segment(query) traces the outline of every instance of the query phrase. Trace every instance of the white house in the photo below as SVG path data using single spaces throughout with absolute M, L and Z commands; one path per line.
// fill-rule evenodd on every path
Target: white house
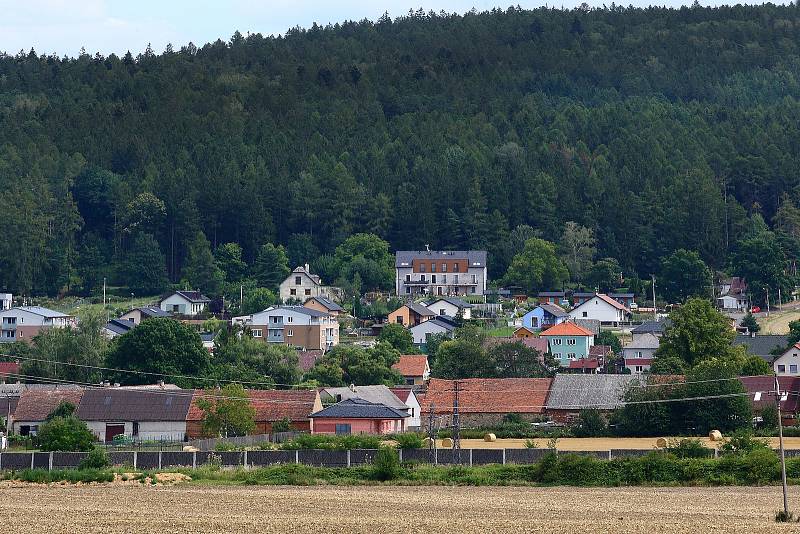
M 776 358 L 773 362 L 773 369 L 777 376 L 800 376 L 800 342 L 790 347 L 786 352 Z
M 333 297 L 334 288 L 324 285 L 319 276 L 311 273 L 309 265 L 297 266 L 292 272 L 279 286 L 279 295 L 283 303 L 294 301 L 304 302 L 313 297 L 324 297 L 329 299 Z
M 453 297 L 442 297 L 425 306 L 437 315 L 442 316 L 456 317 L 460 311 L 463 315 L 463 319 L 470 319 L 472 305 L 460 299 Z
M 716 298 L 717 305 L 720 309 L 730 311 L 745 311 L 749 308 L 747 296 L 744 294 L 729 294 Z
M 445 334 L 451 338 L 456 327 L 454 323 L 443 316 L 423 322 L 409 329 L 412 335 L 414 344 L 421 346 L 426 344 L 429 337 L 436 334 Z
M 421 406 L 412 388 L 403 388 L 397 387 L 395 388 L 390 388 L 391 392 L 401 400 L 408 408 L 407 412 L 409 413 L 410 417 L 407 422 L 408 429 L 416 429 L 421 427 Z
M 107 443 L 112 442 L 115 436 L 120 435 L 139 440 L 173 441 L 182 442 L 186 435 L 186 420 L 192 397 L 191 390 L 178 390 L 155 388 L 128 388 L 110 387 L 85 390 L 75 413 L 78 418 L 85 422 L 98 439 Z
M 632 374 L 640 374 L 649 371 L 656 351 L 660 344 L 660 338 L 650 331 L 636 336 L 631 342 L 622 349 L 623 356 L 625 367 L 630 370 Z
M 202 314 L 210 302 L 209 298 L 203 295 L 198 291 L 178 291 L 160 301 L 159 307 L 162 311 L 169 312 L 177 315 L 192 316 L 196 316 Z
M 601 324 L 617 325 L 626 321 L 630 315 L 630 311 L 623 305 L 614 299 L 604 294 L 598 293 L 572 309 L 569 313 L 570 317 L 574 319 L 591 319 L 600 321 Z
M 13 304 L 13 295 L 10 293 L 0 293 L 0 311 L 11 309 Z
M 23 306 L 0 311 L 0 342 L 28 341 L 44 329 L 53 328 L 64 328 L 75 326 L 76 320 L 73 316 L 38 306 Z
M 327 350 L 337 345 L 339 341 L 339 322 L 328 313 L 301 306 L 274 306 L 252 315 L 249 319 L 245 319 L 244 324 L 250 325 L 252 337 L 271 343 L 280 343 L 308 350 Z

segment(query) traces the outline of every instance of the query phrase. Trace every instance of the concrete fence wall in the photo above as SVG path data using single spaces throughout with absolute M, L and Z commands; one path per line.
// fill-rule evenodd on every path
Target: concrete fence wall
M 242 466 L 246 468 L 292 464 L 326 467 L 352 467 L 371 464 L 378 450 L 372 449 L 354 449 L 350 450 L 262 450 L 219 452 L 208 451 L 196 452 L 164 451 L 117 451 L 109 453 L 109 458 L 114 466 L 126 466 L 138 470 L 161 469 L 183 467 L 191 468 L 211 464 L 227 467 Z M 428 449 L 406 449 L 398 451 L 400 461 L 426 464 L 459 465 L 472 466 L 494 464 L 531 464 L 539 461 L 550 449 L 463 449 L 459 452 L 442 448 L 434 450 Z M 0 470 L 19 470 L 33 468 L 55 469 L 76 468 L 88 453 L 72 452 L 0 452 Z M 595 451 L 556 451 L 561 455 L 571 454 L 604 460 L 645 456 L 655 449 L 614 449 Z M 800 456 L 800 451 L 786 451 L 786 457 Z

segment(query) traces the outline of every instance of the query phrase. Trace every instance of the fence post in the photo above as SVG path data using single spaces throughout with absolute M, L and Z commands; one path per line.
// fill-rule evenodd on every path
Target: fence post
M 403 449 L 401 448 L 402 449 L 398 449 L 399 462 L 403 463 Z
M 299 450 L 296 449 L 295 452 L 295 463 L 297 464 L 301 463 L 299 461 Z
M 0 453 L 0 471 L 2 471 L 2 458 L 4 454 L 5 453 Z
M 506 463 L 506 450 L 504 447 L 502 450 L 502 465 L 505 465 Z
M 712 449 L 714 450 L 714 459 L 717 459 L 718 457 L 718 452 L 719 452 L 717 448 Z
M 349 448 L 346 452 L 347 464 L 347 468 L 351 467 L 351 452 Z
M 32 452 L 30 453 L 31 457 L 30 468 L 33 469 L 34 469 L 34 464 L 35 452 Z
M 196 469 L 197 465 L 197 452 L 195 451 L 192 453 L 193 455 L 192 465 L 193 469 Z
M 133 468 L 136 469 L 137 469 L 138 456 L 138 451 L 133 451 Z
M 52 471 L 53 467 L 53 451 L 50 451 L 49 453 L 48 466 L 48 471 Z
M 162 469 L 162 451 L 159 451 L 158 456 L 158 468 L 159 470 Z
M 248 462 L 248 452 L 246 448 L 243 453 L 244 470 L 245 469 L 249 469 Z

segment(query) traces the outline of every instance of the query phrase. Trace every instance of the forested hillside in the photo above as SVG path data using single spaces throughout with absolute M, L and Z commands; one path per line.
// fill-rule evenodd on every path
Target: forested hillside
M 594 231 L 597 259 L 616 258 L 627 278 L 661 273 L 661 259 L 682 248 L 696 252 L 717 270 L 775 248 L 777 271 L 797 255 L 800 217 L 800 8 L 791 6 L 626 9 L 613 7 L 593 10 L 512 9 L 462 15 L 410 13 L 407 17 L 292 30 L 280 38 L 235 34 L 229 42 L 171 48 L 162 54 L 62 58 L 29 52 L 0 56 L 0 288 L 24 294 L 91 293 L 106 276 L 115 285 L 132 286 L 144 270 L 155 288 L 189 277 L 207 252 L 238 242 L 244 263 L 253 264 L 265 244 L 285 245 L 290 263 L 309 261 L 325 277 L 331 277 L 332 251 L 354 232 L 375 233 L 395 248 L 488 248 L 492 277 L 503 276 L 525 235 L 561 243 L 564 226 L 569 220 Z M 238 265 L 236 247 L 228 247 L 225 260 Z

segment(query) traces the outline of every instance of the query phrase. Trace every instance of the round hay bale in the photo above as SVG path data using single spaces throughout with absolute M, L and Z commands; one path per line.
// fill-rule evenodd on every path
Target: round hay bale
M 660 449 L 662 449 L 666 448 L 668 444 L 666 439 L 664 438 L 658 438 L 656 442 L 656 447 Z
M 423 448 L 430 448 L 432 445 L 432 441 L 430 437 L 426 437 L 423 441 Z
M 183 452 L 199 452 L 199 449 L 193 446 L 190 446 L 186 445 L 188 446 L 183 446 Z
M 493 433 L 488 433 L 484 435 L 484 441 L 487 442 L 495 442 L 497 439 L 495 434 Z
M 713 442 L 717 442 L 721 441 L 723 437 L 721 432 L 718 430 L 712 430 L 709 434 L 709 440 Z
M 450 438 L 445 438 L 441 440 L 441 443 L 442 447 L 447 448 L 451 448 L 453 445 L 453 440 Z

